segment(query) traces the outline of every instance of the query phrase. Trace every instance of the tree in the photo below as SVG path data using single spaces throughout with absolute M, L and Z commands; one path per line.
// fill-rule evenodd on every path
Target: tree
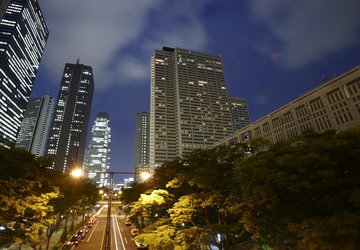
M 11 242 L 18 242 L 20 246 L 24 244 L 29 244 L 34 247 L 46 239 L 48 243 L 52 235 L 56 230 L 60 220 L 60 215 L 65 215 L 70 209 L 74 208 L 83 213 L 86 211 L 87 207 L 94 205 L 98 199 L 99 195 L 96 187 L 91 181 L 84 179 L 75 180 L 68 175 L 50 169 L 51 159 L 45 158 L 38 158 L 23 149 L 13 147 L 7 148 L 0 146 L 0 190 L 0 225 L 6 225 L 6 230 L 0 234 L 0 244 Z
M 360 225 L 360 184 L 359 180 L 360 172 L 360 128 L 351 130 L 338 132 L 328 131 L 321 133 L 308 132 L 294 141 L 278 143 L 270 147 L 268 151 L 259 153 L 254 156 L 241 160 L 236 167 L 236 175 L 241 203 L 240 210 L 243 214 L 242 221 L 247 229 L 253 234 L 253 238 L 258 241 L 263 241 L 275 248 L 324 249 L 358 249 L 360 245 L 359 231 Z
M 160 188 L 164 188 L 175 197 L 178 201 L 161 216 L 166 219 L 170 216 L 170 220 L 166 220 L 169 224 L 167 226 L 176 230 L 173 239 L 175 249 L 181 249 L 202 247 L 209 246 L 209 237 L 211 238 L 211 242 L 217 245 L 219 249 L 228 249 L 237 242 L 237 236 L 243 233 L 244 227 L 238 226 L 239 214 L 234 208 L 238 198 L 231 193 L 235 184 L 233 177 L 233 171 L 235 164 L 239 158 L 244 156 L 247 146 L 239 144 L 232 148 L 223 146 L 205 150 L 196 150 L 182 158 L 178 158 L 165 164 L 159 168 L 155 170 L 154 179 L 156 183 L 154 186 Z M 133 211 L 145 211 L 144 204 L 140 202 L 135 205 Z M 160 204 L 153 204 L 151 205 L 156 207 Z M 149 233 L 149 226 L 145 230 Z M 191 235 L 196 232 L 196 236 Z
M 145 221 L 150 222 L 156 221 L 158 218 L 162 218 L 166 213 L 167 209 L 173 204 L 173 195 L 168 192 L 169 191 L 158 189 L 160 190 L 154 190 L 149 194 L 142 194 L 137 202 L 133 203 L 132 208 L 130 212 L 130 216 L 134 218 L 139 217 L 141 222 L 140 224 L 140 228 L 144 227 Z
M 175 229 L 171 224 L 168 218 L 163 218 L 158 220 L 154 223 L 146 227 L 143 232 L 139 235 L 135 237 L 135 240 L 138 240 L 148 245 L 150 250 L 165 250 L 174 249 L 174 241 Z
M 47 177 L 48 170 L 47 170 L 43 160 L 36 158 L 31 154 L 22 149 L 0 147 L 0 184 L 2 188 L 0 191 L 0 224 L 7 225 L 7 229 L 1 236 L 1 241 L 16 241 L 21 245 L 28 242 L 32 247 L 38 244 L 42 241 L 42 233 L 46 230 L 47 224 L 52 222 L 51 214 L 53 210 L 53 200 L 59 196 L 59 191 L 57 187 L 53 185 Z

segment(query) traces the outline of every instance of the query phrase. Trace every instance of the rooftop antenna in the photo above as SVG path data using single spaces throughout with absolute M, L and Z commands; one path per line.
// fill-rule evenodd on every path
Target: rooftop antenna
M 76 60 L 76 64 L 79 64 L 80 60 L 80 57 Z

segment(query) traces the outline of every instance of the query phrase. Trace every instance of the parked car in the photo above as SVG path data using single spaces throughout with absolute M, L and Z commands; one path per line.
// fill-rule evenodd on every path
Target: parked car
M 147 244 L 143 244 L 143 243 L 137 240 L 134 241 L 137 248 L 138 249 L 148 249 L 148 245 Z
M 131 221 L 128 219 L 125 220 L 125 225 L 130 226 L 131 225 Z
M 135 229 L 131 229 L 131 236 L 134 237 L 138 235 L 139 235 L 139 229 L 133 228 Z

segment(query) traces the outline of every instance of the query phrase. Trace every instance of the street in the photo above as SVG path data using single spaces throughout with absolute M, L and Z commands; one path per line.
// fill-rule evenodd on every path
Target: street
M 111 216 L 111 226 L 110 230 L 111 234 L 111 250 L 135 250 L 137 249 L 135 244 L 132 240 L 131 233 L 130 233 L 132 226 L 125 226 L 125 215 L 118 215 L 118 210 L 116 207 L 112 207 Z M 78 250 L 101 250 L 104 246 L 106 222 L 107 208 L 104 208 L 101 212 L 97 219 L 97 220 L 81 242 L 76 248 Z

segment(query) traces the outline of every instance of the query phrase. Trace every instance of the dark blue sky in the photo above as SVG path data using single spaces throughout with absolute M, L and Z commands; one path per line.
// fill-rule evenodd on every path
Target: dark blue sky
M 328 78 L 342 73 L 360 64 L 360 1 L 356 0 L 270 0 L 101 0 L 65 0 L 57 1 L 39 0 L 50 34 L 32 94 L 32 98 L 48 93 L 56 98 L 64 63 L 75 63 L 78 57 L 80 62 L 93 67 L 95 80 L 95 90 L 89 127 L 91 128 L 97 112 L 109 112 L 112 128 L 112 146 L 111 169 L 115 171 L 132 171 L 134 162 L 135 121 L 136 112 L 149 111 L 150 93 L 150 58 L 154 50 L 163 46 L 184 48 L 222 55 L 229 95 L 244 97 L 248 99 L 251 120 L 254 121 L 288 102 L 321 83 L 324 75 Z

